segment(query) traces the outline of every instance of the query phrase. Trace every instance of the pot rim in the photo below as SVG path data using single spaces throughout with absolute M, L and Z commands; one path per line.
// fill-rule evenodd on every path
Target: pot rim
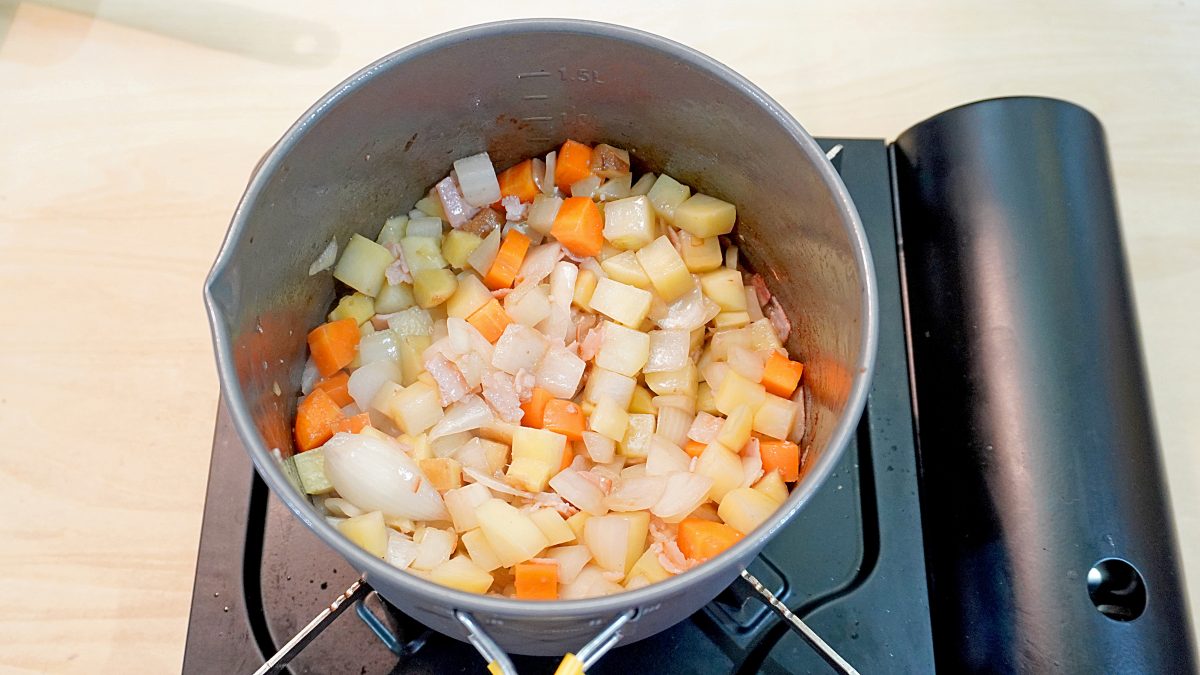
M 607 23 L 570 19 L 516 19 L 473 25 L 427 38 L 386 55 L 341 82 L 305 112 L 270 149 L 256 169 L 234 213 L 229 230 L 205 284 L 204 297 L 214 343 L 219 380 L 234 425 L 260 476 L 296 517 L 368 579 L 385 577 L 388 586 L 399 587 L 415 601 L 498 616 L 549 615 L 564 617 L 591 616 L 654 605 L 691 587 L 719 580 L 736 561 L 750 560 L 808 501 L 829 476 L 858 424 L 874 369 L 878 331 L 876 287 L 872 257 L 860 217 L 840 177 L 814 139 L 786 110 L 753 83 L 723 64 L 687 46 L 644 31 Z M 839 211 L 855 249 L 855 265 L 862 283 L 860 302 L 863 314 L 863 329 L 851 389 L 843 414 L 834 429 L 827 448 L 808 473 L 805 484 L 797 488 L 765 524 L 716 558 L 686 573 L 633 591 L 589 599 L 534 602 L 474 594 L 449 588 L 400 570 L 358 548 L 316 513 L 309 500 L 292 487 L 259 433 L 238 383 L 228 318 L 223 312 L 218 287 L 231 260 L 233 249 L 242 241 L 250 208 L 293 146 L 303 138 L 309 126 L 321 119 L 329 109 L 380 71 L 469 39 L 525 33 L 561 33 L 606 38 L 663 52 L 730 85 L 763 107 L 814 164 L 825 184 L 841 207 Z

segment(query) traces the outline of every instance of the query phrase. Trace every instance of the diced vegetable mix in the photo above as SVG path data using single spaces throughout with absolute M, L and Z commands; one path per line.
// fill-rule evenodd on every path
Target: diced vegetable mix
M 692 190 L 667 175 L 644 174 L 634 183 L 627 150 L 568 141 L 545 158 L 530 158 L 498 173 L 486 153 L 464 158 L 407 214 L 387 219 L 376 241 L 355 234 L 333 266 L 333 276 L 347 287 L 326 322 L 307 335 L 314 381 L 306 384 L 295 422 L 296 468 L 304 489 L 347 538 L 401 569 L 459 590 L 534 600 L 575 599 L 621 592 L 667 579 L 719 554 L 768 519 L 801 476 L 802 366 L 782 348 L 791 326 L 759 276 L 739 269 L 737 248 L 723 241 L 737 222 L 735 205 Z

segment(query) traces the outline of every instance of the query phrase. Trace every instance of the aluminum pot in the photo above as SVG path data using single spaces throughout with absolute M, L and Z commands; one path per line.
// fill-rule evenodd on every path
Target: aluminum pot
M 704 55 L 663 38 L 618 26 L 569 20 L 517 20 L 467 28 L 422 41 L 383 58 L 342 83 L 307 111 L 265 156 L 248 185 L 206 285 L 205 298 L 213 332 L 220 382 L 236 427 L 263 480 L 303 523 L 354 566 L 384 598 L 431 628 L 463 640 L 470 637 L 460 618 L 473 618 L 505 651 L 546 656 L 576 650 L 616 617 L 636 609 L 621 631 L 623 643 L 645 638 L 680 621 L 713 599 L 800 510 L 831 472 L 858 422 L 872 369 L 877 333 L 874 271 L 863 229 L 843 183 L 816 143 L 786 111 L 749 81 Z M 765 524 L 721 556 L 687 573 L 636 591 L 596 599 L 531 603 L 454 591 L 396 569 L 356 547 L 328 524 L 298 489 L 287 460 L 293 451 L 290 430 L 306 349 L 306 331 L 323 320 L 335 293 L 329 272 L 309 276 L 309 266 L 333 236 L 343 246 L 354 232 L 374 238 L 386 217 L 405 211 L 449 170 L 452 160 L 486 150 L 499 166 L 546 152 L 568 138 L 629 148 L 636 167 L 668 173 L 689 185 L 738 205 L 740 249 L 764 276 L 795 327 L 786 346 L 805 360 L 806 421 L 804 475 L 785 504 Z

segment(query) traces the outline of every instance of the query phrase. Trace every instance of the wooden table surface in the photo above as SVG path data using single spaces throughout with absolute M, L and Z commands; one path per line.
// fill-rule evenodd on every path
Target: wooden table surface
M 893 138 L 909 125 L 955 104 L 1003 94 L 1042 94 L 1074 100 L 1095 112 L 1107 127 L 1162 444 L 1184 557 L 1193 583 L 1192 612 L 1200 617 L 1200 384 L 1197 344 L 1200 277 L 1200 10 L 1194 2 L 1016 3 L 868 3 L 736 3 L 736 14 L 719 3 L 436 3 L 291 1 L 0 0 L 0 374 L 0 425 L 10 436 L 0 447 L 0 670 L 70 672 L 171 672 L 181 661 L 218 393 L 200 288 L 252 166 L 265 150 L 310 103 L 359 67 L 412 41 L 470 23 L 545 13 L 613 21 L 655 32 L 703 50 L 759 83 L 815 134 Z

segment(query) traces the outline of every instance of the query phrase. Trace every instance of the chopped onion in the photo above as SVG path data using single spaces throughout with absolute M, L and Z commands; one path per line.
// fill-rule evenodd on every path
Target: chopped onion
M 414 537 L 414 541 L 417 546 L 417 554 L 411 565 L 414 569 L 425 570 L 430 570 L 449 559 L 456 547 L 458 539 L 455 533 L 449 530 L 428 527 L 418 531 Z
M 492 477 L 472 466 L 463 465 L 462 471 L 476 482 L 494 491 L 520 497 L 532 500 L 536 498 L 533 493 L 515 488 L 502 481 Z
M 761 380 L 764 368 L 764 358 L 758 353 L 740 345 L 732 345 L 727 354 L 727 362 L 731 370 L 753 382 L 757 382 Z
M 333 266 L 336 261 L 338 249 L 336 238 L 334 236 L 329 242 L 322 252 L 311 264 L 309 268 L 309 276 L 312 276 Z
M 661 406 L 658 411 L 656 434 L 676 446 L 686 445 L 688 432 L 695 417 L 684 409 L 673 406 Z
M 622 512 L 645 510 L 655 505 L 661 497 L 666 487 L 666 481 L 662 476 L 652 475 L 626 477 L 623 473 L 621 478 L 613 484 L 612 490 L 605 499 L 605 504 L 610 510 Z
M 528 213 L 527 222 L 532 229 L 544 235 L 549 234 L 563 201 L 560 197 L 549 195 L 538 195 L 534 200 Z
M 465 354 L 469 352 L 474 352 L 484 359 L 487 363 L 491 362 L 494 347 L 476 328 L 464 319 L 452 317 L 447 319 L 447 336 L 450 340 L 453 348 L 457 354 Z
M 647 373 L 674 371 L 683 368 L 687 365 L 690 348 L 690 334 L 688 330 L 673 329 L 669 330 L 658 330 L 649 332 L 649 357 L 642 370 Z
M 453 164 L 458 183 L 464 198 L 468 204 L 478 207 L 485 207 L 500 200 L 501 194 L 495 169 L 487 153 L 485 152 L 456 160 Z
M 323 508 L 332 515 L 336 516 L 353 517 L 362 515 L 364 511 L 345 499 L 333 497 L 323 500 Z
M 696 416 L 688 430 L 687 437 L 692 440 L 701 443 L 707 444 L 712 442 L 716 437 L 722 424 L 722 419 L 701 410 Z
M 566 399 L 573 398 L 579 387 L 585 368 L 585 362 L 574 353 L 561 345 L 556 344 L 549 348 L 535 372 L 537 386 L 541 387 L 557 398 Z
M 390 564 L 400 569 L 407 569 L 418 555 L 418 546 L 408 537 L 391 529 L 388 533 L 388 544 L 386 558 Z
M 443 417 L 433 427 L 429 432 L 428 439 L 433 440 L 443 436 L 474 430 L 487 425 L 494 421 L 494 416 L 490 408 L 478 395 L 470 394 L 447 408 Z
M 714 302 L 705 297 L 698 281 L 690 291 L 680 296 L 667 305 L 665 316 L 655 320 L 660 329 L 677 329 L 689 332 L 708 323 L 720 312 L 720 307 Z
M 581 545 L 569 545 L 549 549 L 545 552 L 545 556 L 558 562 L 558 583 L 563 584 L 570 584 L 576 579 L 580 572 L 591 559 L 591 553 L 587 546 Z
M 496 343 L 491 364 L 495 368 L 514 375 L 521 370 L 533 371 L 548 349 L 549 345 L 545 337 L 535 329 L 518 323 L 509 323 Z
M 556 242 L 552 242 L 529 249 L 521 265 L 516 278 L 520 285 L 541 283 L 554 269 L 556 264 L 562 257 L 562 247 Z
M 589 598 L 623 592 L 624 588 L 606 577 L 609 573 L 596 565 L 588 564 L 571 583 L 563 585 L 560 592 L 560 598 L 565 600 Z
M 304 395 L 308 395 L 313 389 L 320 378 L 319 372 L 313 360 L 310 356 L 306 361 L 302 372 L 301 381 L 301 391 Z
M 710 385 L 711 389 L 715 392 L 719 390 L 729 369 L 728 365 L 724 362 L 711 362 L 700 372 L 706 382 Z
M 651 507 L 651 513 L 670 523 L 678 522 L 684 519 L 704 502 L 713 483 L 712 479 L 706 476 L 688 472 L 678 472 L 668 476 L 663 494 L 655 505 Z
M 532 159 L 532 178 L 539 193 L 543 190 L 544 182 L 546 178 L 546 163 L 540 158 L 536 157 Z M 551 181 L 554 179 L 551 176 Z
M 429 440 L 429 447 L 434 457 L 441 458 L 452 457 L 457 450 L 468 442 L 474 437 L 472 433 L 468 431 L 445 435 L 438 438 Z
M 339 432 L 322 447 L 325 457 L 325 473 L 338 493 L 360 508 L 415 520 L 445 520 L 448 516 L 441 497 L 416 464 L 395 442 L 371 436 Z
M 657 434 L 651 440 L 650 447 L 644 469 L 647 475 L 667 475 L 675 472 L 688 470 L 691 458 L 677 444 Z
M 574 183 L 570 186 L 570 190 L 572 197 L 587 197 L 592 198 L 596 197 L 602 178 L 594 174 L 589 174 L 588 176 Z
M 360 409 L 368 411 L 371 402 L 382 386 L 389 382 L 400 383 L 402 379 L 402 372 L 398 363 L 389 359 L 384 359 L 365 364 L 352 372 L 347 383 L 348 392 Z
M 752 437 L 741 450 L 741 460 L 743 471 L 743 476 L 742 487 L 750 487 L 760 479 L 763 475 L 763 465 L 761 457 L 758 438 Z
M 628 519 L 618 515 L 589 518 L 584 524 L 584 543 L 589 549 L 597 564 L 605 570 L 624 573 L 630 544 L 629 529 L 631 525 Z
M 501 228 L 496 228 L 484 238 L 483 242 L 467 257 L 467 263 L 481 275 L 486 275 L 495 259 L 501 243 Z
M 584 431 L 582 434 L 582 439 L 588 455 L 592 461 L 600 464 L 604 464 L 612 461 L 615 454 L 615 449 L 616 445 L 615 441 L 601 434 L 591 431 Z
M 492 492 L 482 483 L 476 482 L 454 489 L 448 490 L 444 495 L 445 503 L 456 530 L 460 532 L 465 532 L 478 527 L 478 520 L 476 516 L 476 509 L 482 504 L 493 498 Z
M 562 498 L 581 510 L 585 511 L 594 516 L 600 516 L 607 512 L 608 508 L 604 504 L 604 492 L 595 484 L 585 478 L 577 471 L 571 468 L 566 468 L 550 479 L 549 484 Z

